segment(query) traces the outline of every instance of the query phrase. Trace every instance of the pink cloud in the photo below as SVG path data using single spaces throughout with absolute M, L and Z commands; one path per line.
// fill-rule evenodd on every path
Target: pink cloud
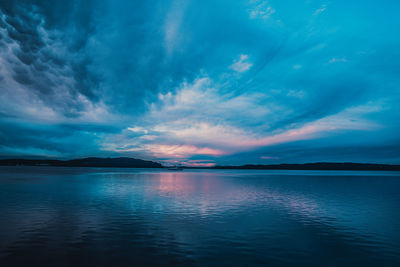
M 260 159 L 268 159 L 266 160 L 271 159 L 279 159 L 279 157 L 275 157 L 265 156 L 261 156 Z
M 183 163 L 184 166 L 195 167 L 212 167 L 216 165 L 215 163 L 193 163 L 189 162 L 187 163 Z
M 157 144 L 153 144 L 146 147 L 155 157 L 166 157 L 179 158 L 183 158 L 194 155 L 206 155 L 219 156 L 224 155 L 227 153 L 221 150 L 205 147 L 200 147 L 193 145 L 173 145 Z

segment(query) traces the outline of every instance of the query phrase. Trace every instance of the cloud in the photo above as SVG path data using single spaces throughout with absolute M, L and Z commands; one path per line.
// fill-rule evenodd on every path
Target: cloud
M 400 43 L 395 8 L 384 10 L 367 0 L 362 12 L 351 2 L 336 3 L 327 16 L 310 19 L 309 14 L 320 15 L 328 10 L 325 4 L 317 10 L 307 1 L 293 3 L 289 6 L 276 1 L 182 1 L 178 0 L 132 1 L 115 0 L 61 1 L 2 1 L 0 11 L 0 155 L 33 154 L 73 157 L 85 155 L 121 155 L 165 161 L 171 160 L 195 164 L 261 162 L 263 156 L 280 157 L 273 162 L 304 160 L 333 159 L 368 159 L 367 153 L 392 162 L 398 161 L 399 106 L 400 96 L 398 91 L 400 54 L 397 48 Z
M 170 10 L 167 15 L 165 21 L 164 31 L 165 37 L 165 47 L 168 55 L 170 55 L 174 50 L 178 44 L 181 38 L 181 31 L 180 27 L 183 20 L 185 11 L 190 1 L 178 0 L 174 0 Z
M 61 32 L 54 30 L 46 30 L 45 25 L 45 20 L 35 9 L 31 10 L 22 9 L 25 13 L 21 15 L 7 15 L 0 11 L 0 19 L 3 26 L 0 30 L 1 37 L 0 42 L 0 74 L 2 78 L 0 82 L 1 90 L 0 97 L 2 104 L 2 111 L 19 117 L 52 121 L 62 119 L 83 117 L 88 120 L 98 120 L 107 113 L 104 103 L 99 102 L 94 95 L 95 88 L 89 74 L 75 72 L 84 59 L 69 47 L 69 43 L 64 40 Z
M 225 152 L 217 149 L 206 147 L 200 147 L 193 145 L 172 145 L 154 144 L 144 145 L 144 149 L 148 151 L 158 158 L 170 157 L 171 158 L 184 158 L 189 156 L 198 155 L 203 155 L 220 156 L 225 154 Z
M 251 19 L 261 18 L 262 19 L 267 19 L 273 14 L 277 11 L 268 5 L 268 1 L 253 1 L 255 5 L 254 7 L 249 10 L 249 15 Z
M 279 159 L 279 157 L 264 156 L 261 156 L 260 159 L 268 160 L 272 160 Z
M 62 125 L 50 125 L 46 123 L 40 123 L 13 119 L 15 120 L 2 120 L 0 124 L 0 157 L 19 156 L 37 156 L 63 158 L 73 157 L 77 155 L 81 156 L 90 156 L 94 154 L 101 156 L 105 154 L 98 150 L 98 142 L 107 134 L 117 130 L 110 127 L 103 128 L 96 125 L 70 125 L 66 124 Z
M 268 100 L 267 96 L 261 94 L 253 95 L 241 95 L 231 96 L 222 94 L 210 78 L 198 78 L 191 84 L 185 82 L 175 94 L 169 93 L 159 97 L 158 103 L 152 103 L 150 112 L 142 118 L 143 122 L 152 122 L 128 128 L 129 131 L 141 134 L 143 138 L 137 136 L 133 138 L 123 135 L 105 144 L 104 150 L 124 152 L 139 152 L 148 156 L 163 159 L 173 158 L 188 159 L 194 156 L 203 155 L 214 157 L 219 157 L 270 146 L 305 140 L 320 138 L 331 135 L 335 135 L 348 130 L 357 131 L 370 131 L 376 129 L 380 125 L 363 118 L 366 114 L 380 111 L 380 106 L 361 106 L 349 108 L 335 114 L 301 124 L 295 124 L 288 126 L 286 130 L 270 130 L 264 125 L 248 128 L 247 120 L 257 121 L 260 117 L 264 122 L 271 110 L 264 107 L 260 99 Z M 231 118 L 225 114 L 233 114 Z M 240 111 L 248 111 L 241 114 Z
M 314 16 L 318 15 L 322 13 L 327 9 L 327 5 L 325 4 L 324 4 L 320 7 L 322 8 L 317 9 L 313 14 L 313 16 Z
M 300 98 L 300 99 L 305 97 L 305 92 L 301 90 L 300 91 L 290 90 L 287 94 L 287 96 L 291 97 Z
M 128 130 L 135 133 L 142 133 L 147 134 L 148 132 L 145 128 L 136 126 L 132 127 L 128 127 L 127 130 Z
M 239 56 L 239 60 L 234 61 L 234 63 L 229 67 L 232 69 L 236 71 L 237 72 L 244 72 L 249 70 L 253 65 L 252 63 L 248 62 L 248 55 L 243 54 Z
M 331 58 L 328 63 L 330 64 L 335 63 L 340 63 L 340 62 L 344 63 L 348 61 L 347 58 L 343 57 L 341 58 Z

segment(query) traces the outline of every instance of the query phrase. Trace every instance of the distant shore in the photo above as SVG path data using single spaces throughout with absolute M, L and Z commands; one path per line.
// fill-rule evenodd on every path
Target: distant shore
M 379 164 L 363 163 L 338 163 L 322 162 L 317 163 L 293 164 L 287 164 L 265 165 L 254 165 L 230 166 L 216 166 L 212 168 L 219 169 L 236 169 L 259 170 L 353 170 L 357 171 L 361 170 L 376 171 L 400 171 L 400 165 Z
M 92 157 L 88 158 L 67 160 L 45 159 L 0 159 L 0 166 L 42 166 L 65 167 L 93 167 L 116 168 L 167 168 L 169 167 L 156 162 L 126 157 L 114 158 L 99 158 Z M 319 162 L 317 163 L 293 164 L 256 165 L 252 164 L 236 166 L 191 167 L 189 166 L 182 166 L 182 168 L 189 169 L 234 169 L 257 170 L 331 170 L 380 171 L 400 171 L 400 165 L 381 164 L 361 163 L 353 163 L 349 162 L 341 163 Z

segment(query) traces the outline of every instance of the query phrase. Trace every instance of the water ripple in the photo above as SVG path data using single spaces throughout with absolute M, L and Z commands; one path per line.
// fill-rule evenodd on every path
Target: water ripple
M 0 168 L 0 265 L 95 265 L 101 266 L 150 265 L 227 265 L 232 266 L 255 265 L 336 265 L 344 266 L 367 265 L 383 266 L 400 264 L 400 196 L 398 192 L 400 181 L 398 173 L 372 172 L 242 171 L 185 171 L 179 173 L 149 170 L 43 168 L 8 168 Z

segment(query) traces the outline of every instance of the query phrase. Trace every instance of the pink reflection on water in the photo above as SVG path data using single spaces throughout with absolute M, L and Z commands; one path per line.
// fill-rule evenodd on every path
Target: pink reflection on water
M 322 215 L 322 211 L 318 204 L 311 198 L 297 192 L 283 191 L 277 191 L 265 186 L 259 187 L 253 185 L 239 184 L 233 183 L 229 176 L 215 178 L 215 174 L 205 173 L 193 173 L 185 171 L 181 173 L 159 173 L 156 182 L 155 190 L 151 190 L 153 194 L 165 197 L 165 201 L 171 202 L 179 206 L 184 210 L 190 209 L 204 215 L 208 215 L 231 210 L 239 210 L 244 207 L 256 206 L 263 203 L 269 206 L 284 210 L 293 215 L 315 218 Z
M 159 178 L 158 181 L 158 191 L 162 193 L 188 194 L 195 191 L 195 185 L 188 179 L 186 179 L 184 174 L 178 173 L 162 173 Z

